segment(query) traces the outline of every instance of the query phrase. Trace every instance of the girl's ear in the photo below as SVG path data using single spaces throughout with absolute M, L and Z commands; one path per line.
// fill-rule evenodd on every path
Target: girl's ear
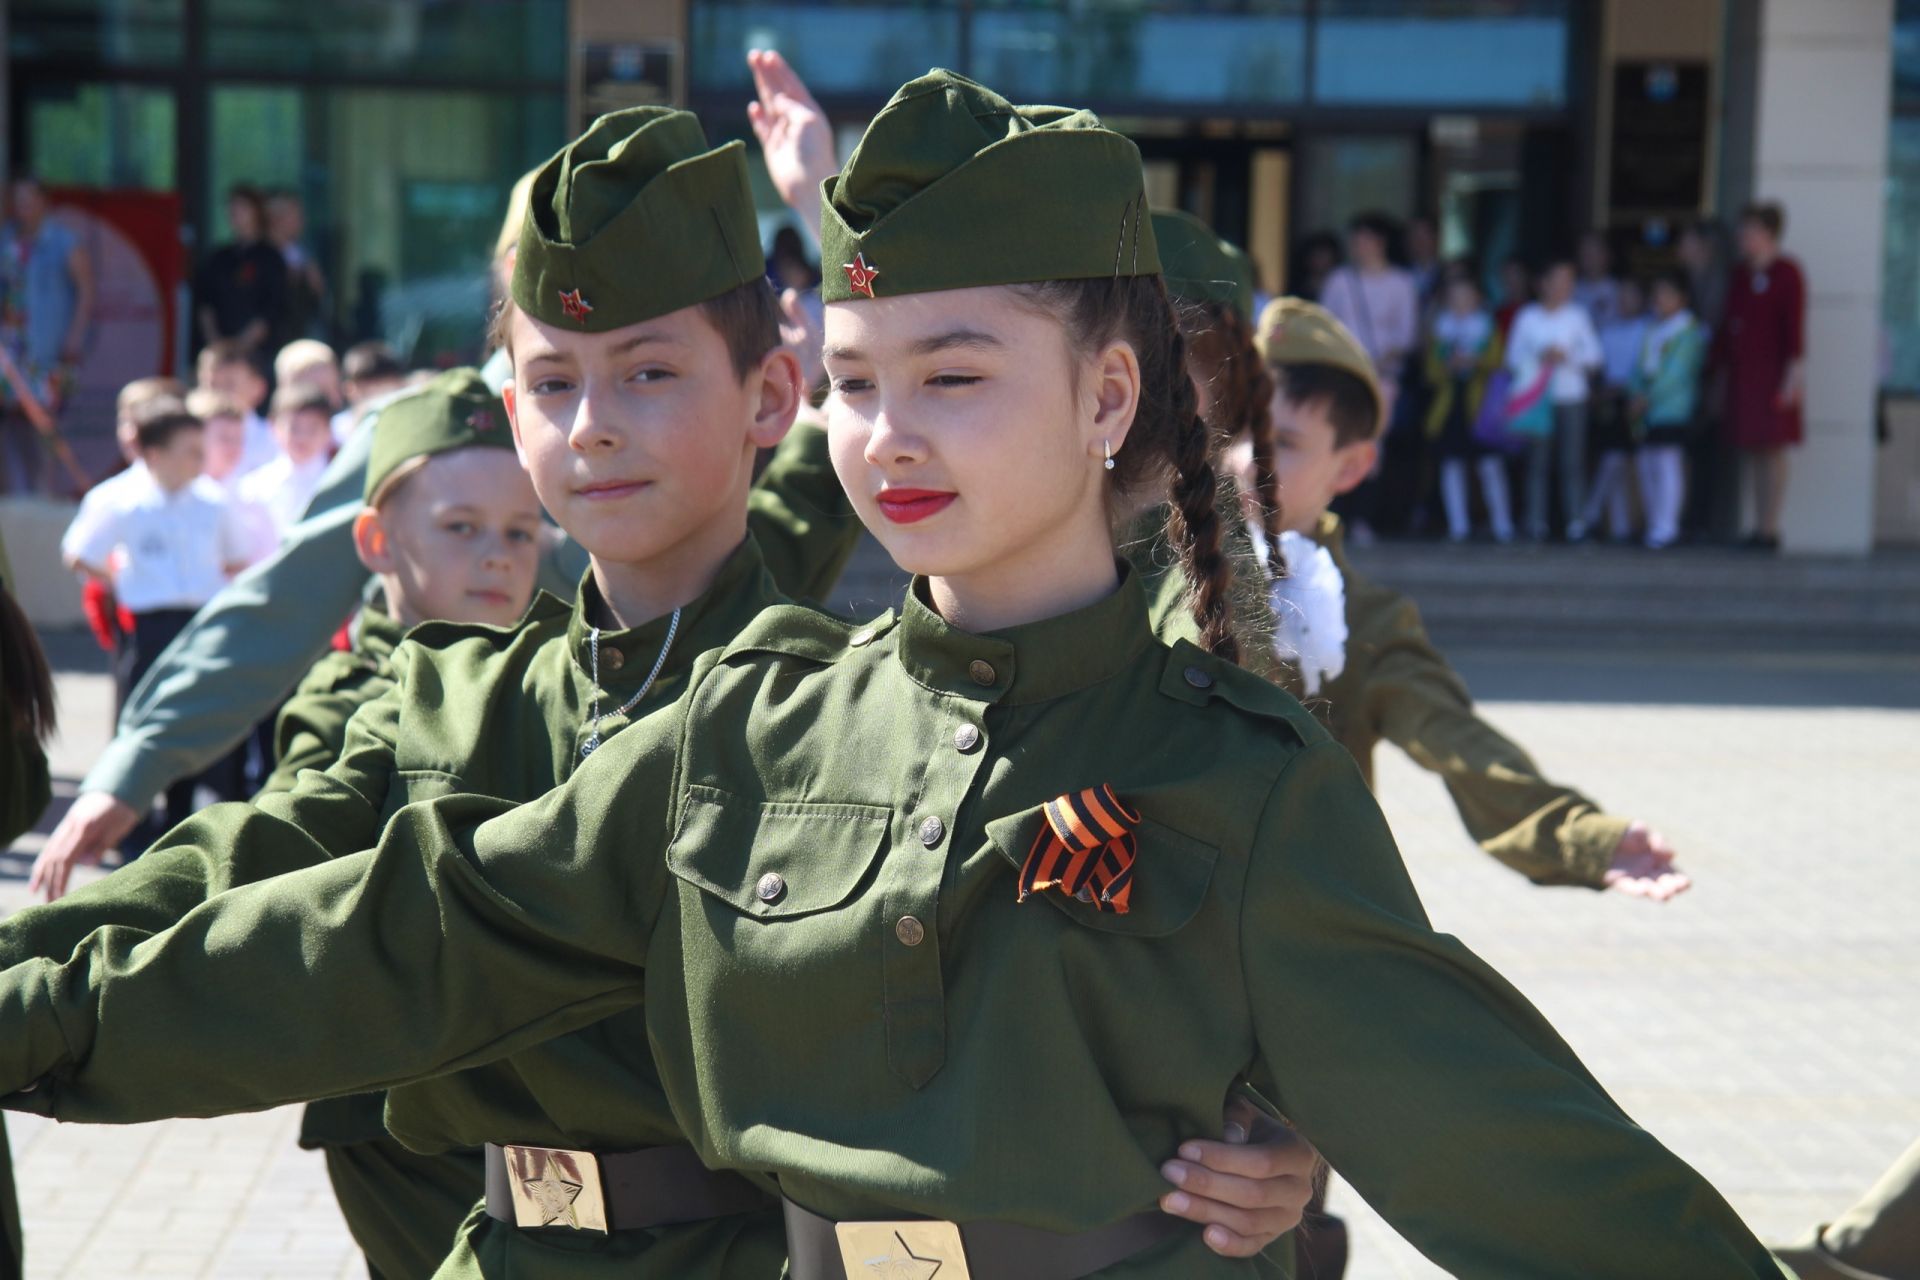
M 369 571 L 377 574 L 391 572 L 395 568 L 390 538 L 379 512 L 370 507 L 363 509 L 355 519 L 352 530 L 356 551 L 362 563 Z
M 511 377 L 501 390 L 504 406 L 507 413 L 517 455 L 522 468 L 531 474 L 531 466 L 524 447 L 521 430 L 517 414 L 516 385 Z
M 1114 454 L 1121 450 L 1133 423 L 1141 398 L 1141 377 L 1139 360 L 1131 344 L 1122 339 L 1108 343 L 1100 353 L 1093 371 L 1091 437 L 1087 443 L 1092 456 L 1102 457 L 1109 447 Z
M 783 345 L 770 352 L 762 361 L 757 375 L 757 403 L 749 441 L 758 449 L 771 448 L 779 444 L 793 424 L 806 391 L 800 363 L 790 348 Z

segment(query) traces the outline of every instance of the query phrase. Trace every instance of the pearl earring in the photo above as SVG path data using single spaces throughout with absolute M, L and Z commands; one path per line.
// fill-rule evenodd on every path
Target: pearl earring
M 1104 459 L 1104 469 L 1110 471 L 1115 468 L 1115 462 L 1112 454 L 1110 441 L 1103 441 Z

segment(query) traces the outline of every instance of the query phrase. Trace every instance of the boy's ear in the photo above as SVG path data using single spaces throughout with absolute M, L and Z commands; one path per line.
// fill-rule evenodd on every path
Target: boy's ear
M 510 377 L 501 392 L 504 406 L 507 414 L 517 456 L 522 469 L 531 473 L 531 468 L 523 443 L 517 416 L 516 389 L 513 381 Z
M 788 347 L 781 345 L 769 352 L 749 379 L 756 383 L 757 401 L 749 439 L 756 449 L 767 449 L 778 445 L 792 426 L 806 392 L 799 362 Z
M 1345 494 L 1358 487 L 1373 470 L 1378 457 L 1379 444 L 1372 439 L 1343 445 L 1337 452 L 1339 465 L 1336 473 L 1334 489 L 1336 494 Z
M 352 530 L 356 551 L 362 563 L 369 571 L 377 574 L 390 572 L 395 568 L 390 536 L 377 510 L 368 506 L 362 509 L 355 519 Z

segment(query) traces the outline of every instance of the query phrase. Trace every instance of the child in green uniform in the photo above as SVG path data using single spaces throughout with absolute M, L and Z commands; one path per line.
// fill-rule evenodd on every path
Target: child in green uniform
M 1355 487 L 1372 470 L 1381 400 L 1363 349 L 1337 320 L 1315 304 L 1289 298 L 1272 302 L 1261 318 L 1260 337 L 1279 384 L 1272 407 L 1287 576 L 1275 591 L 1276 643 L 1296 668 L 1297 691 L 1371 778 L 1373 749 L 1382 738 L 1401 746 L 1422 766 L 1441 775 L 1470 834 L 1486 852 L 1538 883 L 1585 885 L 1663 901 L 1689 887 L 1666 840 L 1643 824 L 1609 816 L 1577 792 L 1544 779 L 1527 755 L 1477 716 L 1462 681 L 1428 639 L 1413 601 L 1358 574 L 1347 559 L 1338 519 L 1326 510 L 1332 498 Z
M 338 763 L 246 811 L 212 809 L 169 835 L 163 857 L 231 884 L 235 867 L 311 863 L 373 843 L 386 816 L 408 800 L 467 791 L 513 804 L 545 793 L 640 714 L 682 691 L 697 653 L 728 641 L 779 596 L 776 584 L 810 595 L 832 583 L 859 528 L 825 459 L 822 432 L 803 427 L 787 438 L 750 496 L 755 449 L 778 442 L 798 403 L 792 356 L 776 349 L 773 302 L 759 271 L 752 207 L 738 144 L 711 151 L 686 113 L 644 109 L 606 117 L 538 175 L 502 331 L 515 368 L 507 399 L 516 441 L 548 511 L 593 557 L 575 607 L 542 596 L 515 632 L 435 624 L 419 628 L 393 655 L 396 687 L 353 716 Z M 563 1232 L 520 1229 L 508 1176 L 509 1150 L 490 1153 L 498 1192 L 470 1217 L 441 1275 L 772 1276 L 781 1258 L 779 1223 L 767 1194 L 736 1178 L 709 1176 L 681 1137 L 650 1064 L 643 1017 L 634 1013 L 521 1052 L 497 1065 L 394 1091 L 388 1098 L 388 1129 L 428 1154 L 490 1142 L 596 1149 L 609 1177 L 644 1195 L 612 1217 L 612 1238 L 587 1244 Z M 0 926 L 0 959 L 66 954 L 85 928 L 105 922 L 96 908 L 65 918 L 34 910 Z M 635 274 L 631 264 L 668 245 L 677 269 Z M 363 1028 L 356 994 L 336 1011 Z M 180 1109 L 217 1108 L 217 1088 Z M 306 1015 L 335 1026 L 319 996 Z M 449 1244 L 413 1231 L 417 1251 Z M 172 921 L 117 918 L 140 930 Z M 105 1115 L 152 1099 L 118 1098 Z M 181 893 L 172 918 L 199 898 Z
M 611 740 L 561 789 L 527 805 L 467 793 L 405 808 L 372 849 L 206 902 L 159 938 L 101 930 L 67 963 L 36 959 L 0 975 L 0 1085 L 13 1105 L 75 1117 L 270 1104 L 316 1091 L 400 1082 L 507 1053 L 641 999 L 663 1090 L 704 1162 L 779 1177 L 792 1276 L 1182 1277 L 1273 1274 L 1269 1263 L 1213 1256 L 1190 1229 L 1142 1212 L 1161 1192 L 1157 1161 L 1186 1133 L 1213 1126 L 1224 1089 L 1250 1075 L 1402 1232 L 1449 1270 L 1470 1275 L 1777 1276 L 1778 1270 L 1714 1191 L 1621 1113 L 1527 1001 L 1456 941 L 1432 932 L 1353 760 L 1286 695 L 1234 666 L 1209 451 L 1145 213 L 1138 150 L 1083 111 L 1016 107 L 963 78 L 936 72 L 897 93 L 828 189 L 826 350 L 833 459 L 859 513 L 916 581 L 899 614 L 859 627 L 799 608 L 775 607 L 692 669 L 675 704 Z M 1204 648 L 1155 640 L 1138 578 L 1116 563 L 1111 518 L 1169 476 L 1178 547 Z M 518 1148 L 509 1166 L 522 1211 L 536 1223 L 588 1224 L 625 1198 L 584 1153 Z M 347 1042 L 274 995 L 279 979 L 379 1031 Z M 573 294 L 594 277 L 561 262 L 545 282 Z
M 51 672 L 33 629 L 10 592 L 11 572 L 4 545 L 0 542 L 0 849 L 34 826 L 51 800 L 51 781 L 44 744 L 54 729 L 55 703 Z M 4 1124 L 0 1124 L 0 1280 L 21 1280 L 24 1255 L 19 1208 L 13 1179 L 11 1155 Z

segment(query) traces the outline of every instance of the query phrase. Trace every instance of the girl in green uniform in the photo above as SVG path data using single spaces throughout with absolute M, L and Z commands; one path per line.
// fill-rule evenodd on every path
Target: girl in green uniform
M 776 1175 L 786 1206 L 791 1276 L 1183 1277 L 1272 1274 L 1271 1263 L 1215 1256 L 1191 1228 L 1152 1215 L 1162 1156 L 1217 1120 L 1220 1095 L 1239 1078 L 1262 1088 L 1394 1225 L 1445 1268 L 1464 1275 L 1753 1276 L 1780 1274 L 1713 1189 L 1622 1114 L 1527 1001 L 1455 940 L 1432 932 L 1354 763 L 1286 694 L 1235 667 L 1213 471 L 1145 213 L 1138 150 L 1083 111 L 1016 107 L 962 78 L 939 72 L 902 88 L 826 193 L 832 453 L 857 511 L 916 580 L 899 614 L 861 627 L 779 606 L 695 666 L 678 701 L 609 742 L 563 788 L 529 806 L 459 795 L 402 810 L 374 850 L 221 896 L 151 941 L 103 930 L 71 962 L 33 961 L 0 975 L 0 1088 L 32 1088 L 11 1104 L 80 1117 L 97 1108 L 266 1105 L 325 1089 L 394 1083 L 501 1055 L 644 998 L 652 1050 L 675 1114 L 708 1164 Z M 1171 477 L 1173 528 L 1204 648 L 1155 640 L 1138 578 L 1116 564 L 1111 516 Z M 512 1169 L 531 1213 L 570 1224 L 605 1203 L 592 1162 L 530 1149 Z M 290 981 L 380 1031 L 346 1047 L 287 1014 L 274 989 Z M 212 1019 L 255 1032 L 205 1079 Z

